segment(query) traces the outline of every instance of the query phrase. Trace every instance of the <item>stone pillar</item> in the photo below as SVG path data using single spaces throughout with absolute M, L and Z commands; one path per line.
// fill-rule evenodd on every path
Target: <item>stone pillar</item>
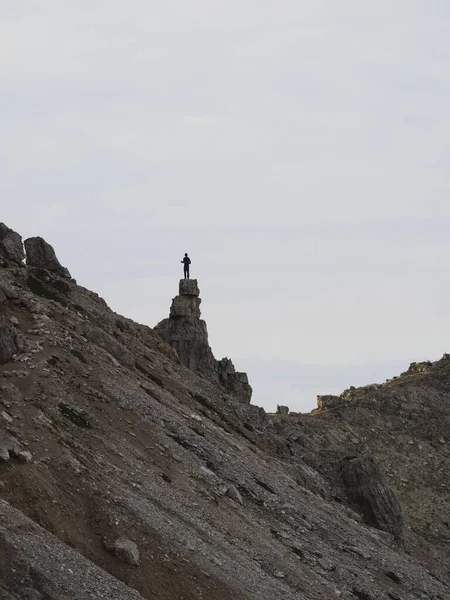
M 199 297 L 199 293 L 200 293 L 196 279 L 190 280 L 181 279 L 179 285 L 179 295 L 174 298 L 170 310 L 170 318 L 187 317 L 193 317 L 199 319 L 201 315 L 200 308 L 201 300 Z
M 155 327 L 155 331 L 176 350 L 181 363 L 191 369 L 199 372 L 212 381 L 218 382 L 228 391 L 246 403 L 250 402 L 252 391 L 246 373 L 236 372 L 231 360 L 227 358 L 217 361 L 212 352 L 208 339 L 207 326 L 205 321 L 201 319 L 199 289 L 197 279 L 181 279 L 179 283 L 179 295 L 173 298 L 170 310 L 169 318 L 162 321 Z

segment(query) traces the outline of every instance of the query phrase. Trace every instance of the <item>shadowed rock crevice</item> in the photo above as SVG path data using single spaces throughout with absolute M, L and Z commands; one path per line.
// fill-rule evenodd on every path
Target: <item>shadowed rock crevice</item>
M 251 399 L 252 390 L 246 373 L 237 372 L 231 360 L 227 358 L 216 360 L 209 344 L 206 322 L 201 319 L 199 290 L 197 279 L 186 280 L 182 279 L 179 285 L 179 295 L 174 298 L 171 305 L 169 318 L 162 321 L 154 328 L 156 332 L 177 351 L 181 363 L 189 368 L 197 371 L 211 381 L 215 381 L 244 402 L 248 403 Z

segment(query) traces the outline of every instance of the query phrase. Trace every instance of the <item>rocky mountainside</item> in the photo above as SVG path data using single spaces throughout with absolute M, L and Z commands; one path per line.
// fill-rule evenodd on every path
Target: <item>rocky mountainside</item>
M 99 296 L 77 285 L 57 260 L 52 248 L 39 237 L 25 242 L 26 259 L 20 235 L 0 224 L 0 598 L 11 600 L 74 600 L 145 598 L 155 600 L 295 600 L 389 600 L 449 600 L 449 471 L 450 359 L 412 367 L 410 371 L 385 385 L 349 390 L 339 397 L 319 398 L 319 409 L 311 414 L 268 414 L 250 403 L 247 379 L 214 359 L 200 315 L 197 282 L 180 283 L 180 294 L 173 302 L 170 317 L 153 329 L 113 313 Z

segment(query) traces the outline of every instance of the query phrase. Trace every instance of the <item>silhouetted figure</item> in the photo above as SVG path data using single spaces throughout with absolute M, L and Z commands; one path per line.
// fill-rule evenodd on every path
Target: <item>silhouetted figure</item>
M 189 279 L 189 266 L 191 263 L 191 261 L 186 252 L 185 255 L 182 261 L 181 261 L 184 265 L 184 277 L 185 279 Z

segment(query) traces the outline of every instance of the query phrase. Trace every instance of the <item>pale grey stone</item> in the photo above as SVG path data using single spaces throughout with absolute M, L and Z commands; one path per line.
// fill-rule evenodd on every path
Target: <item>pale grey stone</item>
M 4 446 L 0 446 L 0 462 L 8 462 L 10 459 L 10 455 L 9 450 L 8 448 Z
M 12 423 L 13 419 L 12 418 L 6 411 L 3 411 L 2 410 L 1 415 L 5 421 L 6 420 L 8 423 Z
M 241 494 L 233 484 L 230 484 L 227 489 L 225 493 L 228 497 L 242 505 L 243 505 L 243 500 Z
M 18 458 L 21 463 L 28 463 L 32 462 L 32 456 L 31 452 L 27 451 L 20 451 L 18 454 Z
M 118 538 L 114 543 L 113 549 L 114 553 L 118 559 L 124 562 L 133 566 L 138 566 L 140 559 L 139 551 L 137 545 L 132 541 L 126 538 Z

